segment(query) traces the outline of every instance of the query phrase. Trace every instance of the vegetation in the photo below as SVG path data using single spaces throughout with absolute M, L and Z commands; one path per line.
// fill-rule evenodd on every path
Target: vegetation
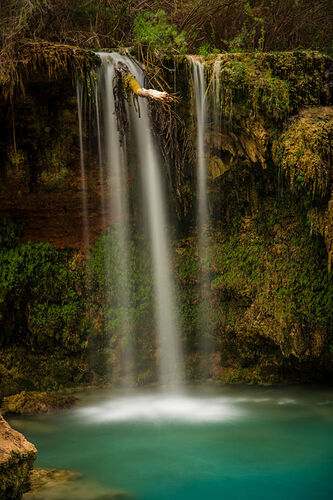
M 238 195 L 242 209 L 232 208 L 233 229 L 229 226 L 219 230 L 212 230 L 209 242 L 210 253 L 209 266 L 210 284 L 205 306 L 209 308 L 211 321 L 203 335 L 215 344 L 209 363 L 209 376 L 231 382 L 242 381 L 253 383 L 273 383 L 283 381 L 287 373 L 289 380 L 314 379 L 310 363 L 329 358 L 333 343 L 332 319 L 333 301 L 333 288 L 326 269 L 327 254 L 322 242 L 316 237 L 309 237 L 304 213 L 287 192 L 283 198 L 263 197 L 259 209 L 253 216 L 246 207 L 240 191 Z M 201 319 L 196 240 L 192 239 L 181 240 L 177 258 L 181 287 L 182 316 L 189 352 L 194 356 L 201 341 L 197 338 Z M 200 377 L 199 366 L 203 364 L 199 362 L 191 374 L 196 378 Z
M 36 50 L 43 58 L 49 51 L 52 60 L 52 48 L 43 43 L 61 43 L 60 51 L 65 50 L 68 45 L 85 49 L 97 49 L 109 47 L 125 47 L 138 45 L 152 51 L 181 53 L 185 51 L 204 55 L 211 51 L 263 51 L 301 49 L 316 49 L 332 54 L 333 11 L 330 0 L 318 0 L 314 5 L 312 0 L 301 0 L 297 2 L 290 0 L 262 0 L 258 2 L 247 0 L 192 0 L 171 2 L 167 1 L 146 0 L 139 2 L 132 0 L 3 0 L 0 7 L 0 85 L 11 85 L 11 80 L 20 81 L 21 66 L 27 69 L 27 59 L 21 51 L 29 41 L 28 51 Z M 74 59 L 80 54 L 76 49 Z M 59 65 L 66 64 L 65 60 Z
M 58 349 L 62 346 L 74 351 L 80 344 L 86 340 L 82 334 L 86 326 L 83 319 L 85 288 L 83 280 L 83 270 L 78 258 L 68 252 L 59 253 L 49 243 L 21 244 L 17 242 L 17 233 L 14 229 L 12 222 L 4 220 L 2 231 L 2 241 L 6 243 L 1 246 L 0 260 L 1 264 L 0 287 L 0 311 L 2 327 L 0 341 L 2 345 L 15 342 L 38 350 L 41 346 L 44 351 L 51 352 Z
M 165 43 L 165 36 L 174 38 L 176 47 L 181 41 L 176 39 L 178 35 L 185 36 L 190 51 L 194 51 L 204 44 L 208 44 L 221 50 L 283 50 L 305 48 L 324 50 L 333 50 L 331 37 L 333 16 L 330 0 L 319 0 L 315 4 L 310 0 L 301 0 L 297 2 L 290 0 L 263 0 L 256 2 L 249 0 L 205 0 L 167 1 L 145 0 L 141 2 L 130 0 L 22 0 L 18 2 L 6 0 L 1 4 L 0 18 L 3 45 L 15 44 L 18 39 L 37 39 L 70 44 L 88 48 L 127 46 L 132 44 L 136 36 L 142 36 L 146 28 L 154 26 L 153 32 L 145 35 L 154 38 L 153 33 L 157 34 L 157 25 L 161 28 L 161 44 Z M 152 42 L 158 46 L 156 38 Z
M 56 250 L 48 243 L 22 244 L 19 239 L 20 227 L 10 219 L 2 219 L 0 230 L 0 291 L 0 321 L 1 327 L 0 344 L 2 351 L 0 358 L 0 378 L 3 374 L 2 390 L 6 391 L 15 384 L 18 376 L 22 388 L 28 390 L 45 389 L 52 390 L 62 385 L 85 382 L 110 376 L 115 381 L 119 380 L 123 344 L 132 340 L 141 356 L 138 362 L 139 377 L 144 377 L 143 371 L 148 369 L 150 378 L 154 373 L 154 353 L 152 295 L 152 280 L 144 242 L 137 237 L 132 240 L 129 253 L 130 276 L 125 272 L 125 252 L 120 244 L 116 229 L 103 232 L 87 263 L 80 253 L 70 250 Z M 18 369 L 15 362 L 16 357 L 22 366 Z M 48 362 L 46 367 L 41 360 L 44 356 Z M 29 375 L 30 369 L 36 374 L 32 379 Z M 42 371 L 36 367 L 36 362 L 43 366 Z M 8 365 L 4 371 L 2 363 Z M 7 369 L 11 364 L 13 371 Z M 27 357 L 27 363 L 21 359 Z
M 168 172 L 177 197 L 181 230 L 173 242 L 181 301 L 180 315 L 183 327 L 188 378 L 199 378 L 203 362 L 198 349 L 203 309 L 209 318 L 204 335 L 215 345 L 206 372 L 212 379 L 236 382 L 265 383 L 314 380 L 314 366 L 319 380 L 331 373 L 333 292 L 329 271 L 333 257 L 332 204 L 332 112 L 320 105 L 329 103 L 327 85 L 331 59 L 313 49 L 332 54 L 333 15 L 331 1 L 289 0 L 204 0 L 170 1 L 66 0 L 5 0 L 0 6 L 0 84 L 3 94 L 11 98 L 0 105 L 1 130 L 0 145 L 6 159 L 1 166 L 2 189 L 19 196 L 68 193 L 66 202 L 59 201 L 63 218 L 74 201 L 80 207 L 79 163 L 75 97 L 70 93 L 72 72 L 84 76 L 98 60 L 90 50 L 127 46 L 148 64 L 147 81 L 178 92 L 169 108 L 150 103 L 150 110 L 165 162 L 174 168 Z M 21 243 L 21 225 L 3 218 L 0 229 L 0 362 L 1 390 L 7 394 L 20 390 L 57 389 L 66 385 L 109 380 L 116 382 L 121 378 L 121 359 L 129 344 L 134 343 L 137 384 L 156 380 L 156 352 L 152 278 L 147 245 L 133 229 L 129 250 L 123 248 L 121 229 L 116 227 L 104 231 L 86 259 L 77 249 L 56 249 L 48 243 Z M 211 223 L 209 259 L 205 264 L 209 283 L 204 291 L 205 302 L 199 292 L 199 259 L 193 227 L 195 198 L 194 179 L 195 146 L 189 64 L 185 54 L 193 52 L 205 60 L 209 97 L 218 90 L 214 87 L 214 70 L 220 81 L 218 100 L 208 99 L 212 117 L 219 115 L 219 130 L 207 129 Z M 87 142 L 98 143 L 92 132 L 95 118 L 90 108 L 84 141 L 88 180 L 96 179 L 97 160 L 90 157 Z M 132 162 L 129 171 L 130 191 L 138 180 Z M 124 77 L 120 93 L 122 98 L 132 83 Z M 62 83 L 53 88 L 47 79 L 62 75 Z M 137 200 L 131 199 L 133 220 L 138 216 Z M 88 196 L 98 199 L 99 179 Z M 25 97 L 15 94 L 16 88 L 26 89 Z M 39 81 L 30 78 L 37 67 Z
M 184 31 L 178 32 L 176 26 L 168 23 L 167 15 L 164 10 L 159 10 L 154 14 L 150 12 L 145 12 L 138 15 L 135 19 L 133 32 L 135 45 L 141 45 L 147 50 L 153 52 L 155 51 L 160 54 L 185 53 L 187 48 Z
M 263 115 L 276 121 L 283 119 L 297 111 L 300 107 L 318 105 L 321 101 L 325 68 L 325 59 L 322 55 L 315 52 L 295 52 L 266 53 L 224 54 L 214 57 L 209 57 L 208 62 L 210 85 L 210 92 L 213 93 L 213 78 L 219 78 L 220 82 L 219 86 L 220 94 L 218 101 L 221 105 L 221 111 L 228 117 L 234 119 L 237 112 L 244 115 L 244 108 L 251 108 L 251 112 L 255 115 Z M 216 61 L 220 63 L 218 73 L 214 70 Z
M 0 369 L 4 394 L 14 393 L 16 387 L 27 390 L 52 390 L 75 383 L 102 381 L 107 377 L 116 383 L 122 377 L 121 366 L 122 353 L 127 343 L 132 342 L 134 347 L 137 384 L 153 381 L 156 375 L 156 355 L 152 300 L 152 279 L 146 245 L 137 235 L 132 238 L 128 255 L 123 251 L 116 228 L 103 233 L 86 262 L 77 252 L 55 250 L 48 244 L 21 244 L 18 238 L 20 228 L 8 219 L 2 223 L 1 276 L 1 323 L 2 327 Z M 251 168 L 247 168 L 248 179 L 231 207 L 230 219 L 211 232 L 209 257 L 206 270 L 210 279 L 204 306 L 210 312 L 204 335 L 216 346 L 208 361 L 208 376 L 216 380 L 262 383 L 314 380 L 313 367 L 316 363 L 317 381 L 324 375 L 333 345 L 332 317 L 333 305 L 333 288 L 326 269 L 327 254 L 321 240 L 316 236 L 310 237 L 304 209 L 287 190 L 283 197 L 263 196 L 258 210 L 254 213 L 247 204 L 246 186 L 253 175 Z M 199 267 L 196 238 L 187 237 L 174 242 L 181 308 L 179 312 L 183 327 L 187 374 L 192 379 L 203 377 L 199 335 L 203 306 L 199 291 Z M 130 276 L 125 272 L 124 259 L 130 259 Z M 237 169 L 227 173 L 239 177 Z M 224 178 L 224 190 L 228 189 Z
M 295 188 L 303 189 L 305 187 L 314 195 L 318 195 L 325 198 L 330 192 L 333 175 L 332 164 L 333 166 L 333 115 L 332 108 L 328 107 L 326 108 L 314 108 L 303 111 L 301 114 L 292 120 L 288 128 L 275 145 L 275 152 L 276 162 L 280 165 L 290 178 L 291 185 Z

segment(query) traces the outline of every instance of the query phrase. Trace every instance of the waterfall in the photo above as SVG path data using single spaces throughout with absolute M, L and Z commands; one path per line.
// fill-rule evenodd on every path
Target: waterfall
M 197 131 L 197 186 L 198 204 L 197 208 L 199 239 L 199 246 L 202 249 L 206 248 L 207 229 L 208 217 L 207 183 L 207 168 L 206 161 L 205 136 L 207 120 L 206 88 L 203 64 L 198 59 L 191 58 L 193 75 L 195 107 L 196 109 Z
M 119 134 L 117 129 L 115 113 L 115 103 L 113 91 L 113 81 L 115 74 L 115 64 L 122 57 L 115 53 L 98 53 L 101 60 L 101 66 L 98 72 L 95 90 L 98 142 L 100 170 L 100 177 L 102 184 L 106 173 L 107 183 L 106 201 L 102 197 L 102 204 L 108 204 L 108 217 L 105 221 L 106 225 L 114 228 L 113 236 L 115 241 L 111 246 L 109 240 L 105 250 L 107 264 L 111 262 L 113 266 L 107 265 L 105 271 L 109 277 L 108 282 L 113 282 L 113 301 L 117 302 L 118 318 L 118 334 L 121 347 L 121 378 L 125 380 L 123 385 L 130 386 L 134 385 L 134 362 L 132 332 L 133 324 L 131 315 L 130 286 L 129 226 L 129 215 L 126 170 L 126 148 L 121 146 Z M 106 290 L 107 297 L 111 290 Z M 103 124 L 103 135 L 102 133 L 101 120 Z
M 146 100 L 140 97 L 140 115 L 131 107 L 127 106 L 130 124 L 130 133 L 133 133 L 135 140 L 135 152 L 141 174 L 143 195 L 147 217 L 148 235 L 150 243 L 154 278 L 156 325 L 158 341 L 158 356 L 159 380 L 161 387 L 169 389 L 176 389 L 180 387 L 183 379 L 182 360 L 179 329 L 176 309 L 175 288 L 170 271 L 171 264 L 170 260 L 166 203 L 164 195 L 160 161 L 155 145 Z M 125 175 L 126 165 L 126 143 L 122 149 L 116 125 L 116 117 L 114 113 L 113 81 L 116 63 L 120 61 L 126 64 L 129 69 L 143 86 L 144 74 L 140 67 L 128 57 L 113 53 L 98 53 L 102 63 L 98 78 L 98 85 L 105 130 L 103 135 L 105 156 L 108 174 L 111 179 L 110 189 L 106 196 L 111 206 L 112 220 L 110 224 L 116 219 L 119 223 L 118 237 L 120 246 L 128 249 L 128 220 L 125 214 L 128 213 Z M 130 279 L 128 259 L 124 258 L 122 274 L 126 274 L 126 281 Z M 121 301 L 129 305 L 129 285 L 122 288 L 124 295 Z M 132 351 L 128 356 L 133 357 Z M 112 268 L 106 272 L 113 272 Z
M 223 92 L 223 87 L 221 84 L 220 72 L 221 72 L 221 60 L 216 60 L 213 67 L 212 84 L 212 104 L 213 126 L 213 133 L 217 133 L 221 132 L 222 124 L 222 115 L 223 97 L 224 99 Z
M 182 358 L 179 326 L 176 309 L 175 286 L 170 273 L 171 264 L 170 259 L 165 195 L 163 188 L 160 160 L 155 145 L 149 116 L 147 103 L 146 99 L 140 99 L 140 116 L 132 109 L 130 117 L 131 121 L 131 127 L 135 135 L 142 180 L 143 197 L 148 220 L 148 229 L 151 249 L 154 278 L 156 325 L 159 347 L 159 377 L 162 388 L 176 389 L 181 387 L 183 379 Z M 144 73 L 130 58 L 124 58 L 124 62 L 142 86 L 144 82 Z
M 207 102 L 206 93 L 207 89 L 205 79 L 204 66 L 200 60 L 193 57 L 189 57 L 192 68 L 194 98 L 196 114 L 197 146 L 197 217 L 198 239 L 199 273 L 200 291 L 199 289 L 201 306 L 200 313 L 201 347 L 205 356 L 207 365 L 207 359 L 210 353 L 209 338 L 210 329 L 209 324 L 210 317 L 208 300 L 210 291 L 208 252 L 208 229 L 209 219 L 207 189 L 207 154 L 205 144 L 205 136 L 207 129 Z M 208 376 L 208 369 L 206 365 L 205 370 L 205 375 Z
M 77 104 L 78 112 L 79 136 L 80 154 L 81 194 L 82 211 L 83 229 L 83 245 L 86 251 L 89 251 L 89 225 L 88 218 L 87 195 L 87 185 L 85 164 L 83 142 L 83 89 L 78 79 L 77 78 L 76 85 Z

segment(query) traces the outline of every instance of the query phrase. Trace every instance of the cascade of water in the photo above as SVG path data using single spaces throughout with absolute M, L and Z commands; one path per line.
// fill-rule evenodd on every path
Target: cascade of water
M 115 53 L 97 53 L 101 60 L 101 65 L 97 75 L 97 81 L 90 80 L 94 91 L 100 173 L 102 213 L 110 214 L 105 225 L 117 227 L 113 234 L 111 248 L 105 248 L 107 262 L 113 262 L 105 270 L 108 277 L 108 282 L 113 283 L 114 289 L 111 293 L 116 293 L 117 310 L 120 316 L 117 323 L 121 325 L 122 367 L 122 376 L 126 375 L 127 385 L 132 385 L 133 377 L 133 346 L 130 337 L 133 324 L 130 312 L 131 301 L 130 292 L 129 229 L 126 169 L 127 165 L 126 143 L 121 143 L 117 127 L 115 112 L 114 85 L 115 67 L 118 62 L 124 62 L 140 83 L 143 84 L 144 74 L 140 67 L 128 57 Z M 140 115 L 131 107 L 127 107 L 131 130 L 135 138 L 137 156 L 142 178 L 143 197 L 148 218 L 149 237 L 151 248 L 154 277 L 156 324 L 159 343 L 158 361 L 161 387 L 171 389 L 182 387 L 183 375 L 180 335 L 176 310 L 175 289 L 170 273 L 170 257 L 168 247 L 166 204 L 164 196 L 158 155 L 155 146 L 149 116 L 147 102 L 140 98 Z M 77 88 L 79 118 L 81 161 L 81 168 L 84 175 L 84 160 L 82 130 L 82 89 L 78 81 Z M 82 174 L 83 192 L 86 193 L 86 178 Z M 84 212 L 86 216 L 86 199 L 83 199 Z M 109 189 L 104 193 L 105 180 Z
M 221 84 L 220 72 L 221 72 L 221 60 L 216 60 L 213 67 L 212 90 L 212 101 L 213 127 L 213 131 L 215 134 L 221 132 L 222 120 L 223 93 L 223 88 Z
M 197 133 L 197 212 L 198 238 L 198 250 L 200 265 L 199 275 L 201 307 L 200 313 L 201 341 L 201 347 L 207 359 L 210 349 L 208 340 L 209 328 L 209 305 L 208 301 L 210 280 L 209 282 L 208 259 L 208 229 L 209 219 L 207 189 L 207 163 L 205 143 L 205 136 L 207 128 L 207 104 L 206 93 L 207 89 L 205 80 L 204 67 L 201 61 L 193 57 L 189 57 L 192 67 L 194 98 L 196 111 Z M 205 370 L 207 376 L 207 367 Z
M 116 124 L 115 111 L 115 104 L 113 90 L 113 81 L 115 73 L 115 65 L 122 57 L 115 53 L 98 53 L 101 60 L 101 65 L 98 75 L 96 104 L 101 103 L 101 111 L 104 125 L 103 142 L 102 146 L 100 121 L 97 121 L 100 162 L 105 166 L 108 188 L 107 196 L 109 218 L 106 222 L 108 226 L 112 225 L 115 229 L 113 235 L 116 243 L 104 250 L 113 263 L 112 269 L 109 265 L 105 271 L 109 277 L 108 282 L 114 282 L 116 291 L 119 317 L 121 350 L 121 370 L 125 385 L 133 386 L 134 380 L 134 368 L 133 343 L 131 338 L 132 328 L 132 321 L 130 309 L 130 278 L 129 271 L 130 267 L 129 256 L 129 229 L 126 169 L 126 149 L 121 147 L 119 135 Z
M 78 80 L 76 82 L 76 91 L 77 99 L 78 115 L 79 133 L 80 155 L 81 179 L 81 195 L 82 209 L 83 231 L 83 245 L 86 251 L 90 250 L 89 249 L 89 225 L 88 218 L 87 195 L 87 185 L 85 164 L 83 144 L 83 90 L 82 86 Z
M 162 185 L 161 170 L 149 118 L 147 102 L 140 98 L 140 116 L 131 108 L 131 127 L 135 134 L 142 179 L 143 195 L 146 205 L 154 275 L 155 303 L 158 339 L 160 348 L 159 363 L 160 384 L 163 388 L 175 390 L 181 388 L 183 380 L 182 355 L 181 349 L 180 334 L 176 309 L 175 288 L 173 280 L 170 274 L 170 266 L 169 243 L 167 225 L 166 204 Z M 144 73 L 130 58 L 124 57 L 123 61 L 143 87 Z
M 204 72 L 204 67 L 200 60 L 191 57 L 193 75 L 195 104 L 196 108 L 197 128 L 197 183 L 198 205 L 197 212 L 198 216 L 199 244 L 203 249 L 207 245 L 201 245 L 204 243 L 207 236 L 208 210 L 207 187 L 207 171 L 205 142 L 205 136 L 207 121 L 206 86 Z

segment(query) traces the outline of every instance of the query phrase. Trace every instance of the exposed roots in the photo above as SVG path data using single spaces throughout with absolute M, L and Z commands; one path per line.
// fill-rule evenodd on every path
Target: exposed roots
M 42 41 L 30 41 L 18 46 L 15 58 L 11 62 L 10 67 L 5 71 L 2 64 L 0 68 L 0 87 L 5 97 L 12 97 L 17 88 L 21 89 L 24 93 L 24 84 L 31 73 L 41 68 L 47 71 L 49 79 L 56 78 L 63 73 L 69 71 L 83 76 L 88 72 L 91 67 L 99 64 L 99 58 L 92 52 L 65 44 L 58 44 Z

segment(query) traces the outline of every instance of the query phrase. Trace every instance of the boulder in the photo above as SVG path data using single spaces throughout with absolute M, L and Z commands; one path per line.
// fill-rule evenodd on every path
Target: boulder
M 11 428 L 0 414 L 0 500 L 17 500 L 21 498 L 23 493 L 29 490 L 29 478 L 32 467 L 37 455 L 37 451 L 34 445 L 27 441 L 23 435 L 17 431 Z

